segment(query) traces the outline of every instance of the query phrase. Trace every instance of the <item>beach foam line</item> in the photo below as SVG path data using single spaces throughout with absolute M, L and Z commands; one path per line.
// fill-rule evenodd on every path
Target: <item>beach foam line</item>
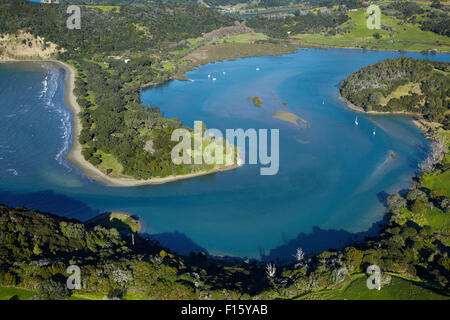
M 208 171 L 202 171 L 184 175 L 174 176 L 170 176 L 162 178 L 154 178 L 146 180 L 141 180 L 130 178 L 115 178 L 107 175 L 84 159 L 81 153 L 82 147 L 78 140 L 79 135 L 81 131 L 81 122 L 78 115 L 81 109 L 76 101 L 73 91 L 76 75 L 76 70 L 68 64 L 55 60 L 45 60 L 54 63 L 64 69 L 65 73 L 65 91 L 64 96 L 66 105 L 72 113 L 72 146 L 66 157 L 71 163 L 90 179 L 102 182 L 109 186 L 116 187 L 131 187 L 162 184 L 216 173 L 235 169 L 241 166 L 242 163 L 219 167 L 213 169 Z

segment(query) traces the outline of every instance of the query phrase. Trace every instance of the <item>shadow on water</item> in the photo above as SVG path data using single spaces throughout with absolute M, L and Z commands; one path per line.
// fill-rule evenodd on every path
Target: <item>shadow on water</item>
M 324 230 L 316 226 L 313 228 L 311 233 L 299 233 L 295 239 L 287 239 L 285 235 L 282 235 L 284 244 L 272 249 L 266 254 L 264 249 L 260 247 L 260 262 L 276 262 L 282 264 L 293 262 L 293 256 L 298 248 L 302 248 L 308 256 L 320 253 L 327 250 L 336 249 L 341 249 L 347 246 L 364 242 L 367 236 L 374 236 L 378 234 L 386 223 L 388 219 L 387 214 L 383 219 L 375 223 L 366 231 L 353 233 L 343 230 Z M 184 234 L 178 231 L 155 234 L 143 234 L 142 236 L 156 240 L 164 247 L 170 248 L 171 252 L 187 256 L 193 253 L 197 254 L 204 253 L 210 258 L 234 261 L 243 261 L 248 257 L 216 256 L 209 254 L 207 250 L 194 242 Z M 382 192 L 379 197 L 381 201 L 387 197 L 387 193 Z
M 7 191 L 0 191 L 0 203 L 12 207 L 24 207 L 30 210 L 37 210 L 71 218 L 75 218 L 84 221 L 100 214 L 100 211 L 94 210 L 89 207 L 81 201 L 72 198 L 61 194 L 57 194 L 50 190 L 45 191 L 30 193 L 14 193 Z
M 156 240 L 164 247 L 170 248 L 174 252 L 179 253 L 177 254 L 188 256 L 191 252 L 196 253 L 204 253 L 208 256 L 210 256 L 205 248 L 201 247 L 185 235 L 176 230 L 175 232 L 168 232 L 157 234 L 145 234 L 142 236 L 147 236 L 154 240 Z
M 308 255 L 317 254 L 326 250 L 333 249 L 341 249 L 349 245 L 363 242 L 366 236 L 373 236 L 379 233 L 381 228 L 387 221 L 387 214 L 382 221 L 375 222 L 368 231 L 353 233 L 343 230 L 324 230 L 317 226 L 313 227 L 311 233 L 299 233 L 295 239 L 289 239 L 283 235 L 283 244 L 270 250 L 267 255 L 264 248 L 260 248 L 260 258 L 261 262 L 270 261 L 281 263 L 293 262 L 293 255 L 299 247 Z M 6 191 L 0 191 L 0 204 L 4 204 L 11 207 L 24 207 L 31 210 L 38 210 L 42 212 L 49 212 L 57 215 L 86 221 L 101 214 L 101 212 L 90 208 L 81 201 L 48 190 L 39 192 L 19 194 Z M 209 254 L 206 248 L 200 246 L 184 234 L 178 231 L 155 234 L 140 234 L 143 236 L 156 240 L 164 247 L 168 248 L 173 252 L 186 256 L 192 253 L 205 253 L 207 257 L 229 260 L 243 260 L 247 257 L 220 257 Z M 378 198 L 381 203 L 385 204 L 388 194 L 384 191 L 378 193 Z
M 338 250 L 350 245 L 361 243 L 368 237 L 376 236 L 387 223 L 389 218 L 385 213 L 382 220 L 374 223 L 367 231 L 358 232 L 354 233 L 343 230 L 324 230 L 316 226 L 312 227 L 312 233 L 299 233 L 295 239 L 287 241 L 283 238 L 284 244 L 272 249 L 266 255 L 263 248 L 260 248 L 260 256 L 261 261 L 276 261 L 281 264 L 285 263 L 289 263 L 293 261 L 297 248 L 301 248 L 307 256 L 318 254 L 324 251 L 334 249 Z M 386 191 L 382 191 L 377 194 L 378 201 L 387 207 L 386 201 L 389 195 Z M 399 192 L 404 193 L 408 190 L 402 190 Z
M 15 193 L 7 191 L 0 191 L 0 203 L 12 207 L 23 207 L 32 210 L 43 212 L 48 212 L 59 216 L 63 216 L 69 218 L 74 218 L 89 223 L 108 213 L 103 213 L 97 210 L 93 210 L 81 201 L 72 198 L 64 195 L 57 194 L 51 190 L 29 193 Z M 163 246 L 168 248 L 172 251 L 182 255 L 188 255 L 192 252 L 197 253 L 206 253 L 207 256 L 210 256 L 205 248 L 200 246 L 179 231 L 156 234 L 142 234 L 142 236 L 157 240 Z
M 386 208 L 387 206 L 386 204 L 387 200 L 387 199 L 389 195 L 387 192 L 383 191 L 382 191 L 378 193 L 377 192 L 377 197 L 380 203 L 381 202 Z
M 307 256 L 318 254 L 324 251 L 334 249 L 341 249 L 350 245 L 363 242 L 367 236 L 374 236 L 379 233 L 382 227 L 387 221 L 387 216 L 385 216 L 383 220 L 372 224 L 371 228 L 366 231 L 353 233 L 343 230 L 324 230 L 317 226 L 313 227 L 311 233 L 299 233 L 296 238 L 285 242 L 285 243 L 271 250 L 266 255 L 264 249 L 260 249 L 261 261 L 274 261 L 282 264 L 292 262 L 294 259 L 293 255 L 296 253 L 297 248 L 301 248 Z

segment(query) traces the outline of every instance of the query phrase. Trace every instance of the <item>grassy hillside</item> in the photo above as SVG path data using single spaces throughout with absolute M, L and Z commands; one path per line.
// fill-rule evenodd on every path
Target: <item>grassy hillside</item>
M 435 49 L 441 52 L 450 52 L 450 38 L 430 31 L 421 31 L 419 23 L 403 23 L 399 19 L 382 14 L 381 20 L 381 24 L 393 30 L 386 29 L 372 30 L 367 28 L 366 19 L 366 10 L 361 10 L 348 12 L 347 14 L 351 19 L 340 26 L 341 29 L 350 31 L 348 33 L 331 36 L 326 36 L 322 34 L 297 34 L 292 38 L 301 39 L 304 45 L 324 45 L 337 47 L 360 48 L 382 50 L 393 50 L 416 51 L 431 50 Z M 373 35 L 377 33 L 380 35 L 381 39 L 375 39 Z
M 364 274 L 359 274 L 354 276 L 351 282 L 346 286 L 338 290 L 325 290 L 315 293 L 308 294 L 299 298 L 299 299 L 304 300 L 316 299 L 323 300 L 449 300 L 446 296 L 434 291 L 432 287 L 428 286 L 424 283 L 415 281 L 408 280 L 395 276 L 391 276 L 391 283 L 380 290 L 373 289 L 369 290 L 366 283 L 367 278 Z
M 60 18 L 66 15 L 65 6 L 48 6 L 23 0 L 0 0 L 1 13 L 0 34 L 3 38 L 22 32 L 28 32 L 44 43 L 24 39 L 24 44 L 30 49 L 51 42 L 59 54 L 48 58 L 57 58 L 73 66 L 77 74 L 74 93 L 81 110 L 79 114 L 82 129 L 78 139 L 83 148 L 82 153 L 85 159 L 105 173 L 113 177 L 130 177 L 138 179 L 160 178 L 209 170 L 223 165 L 174 164 L 171 160 L 171 150 L 177 144 L 171 140 L 171 133 L 182 126 L 178 119 L 165 119 L 157 107 L 143 106 L 140 99 L 140 89 L 148 84 L 164 82 L 172 78 L 178 70 L 170 52 L 183 49 L 189 46 L 187 39 L 193 39 L 222 28 L 234 26 L 234 19 L 218 12 L 189 3 L 183 4 L 136 3 L 121 6 L 101 5 L 86 5 L 82 7 L 83 27 L 75 32 L 67 32 L 66 20 Z M 11 50 L 0 48 L 0 57 Z M 10 58 L 17 58 L 15 54 Z
M 381 290 L 367 290 L 366 278 L 362 277 L 354 281 L 346 288 L 342 294 L 342 298 L 353 300 L 439 300 L 448 299 L 448 298 L 433 291 L 425 287 L 420 283 L 411 281 L 396 277 L 392 277 L 392 283 Z
M 415 207 L 415 202 L 409 199 L 393 217 L 381 235 L 338 251 L 326 251 L 316 256 L 305 258 L 282 265 L 278 265 L 274 276 L 267 276 L 265 263 L 237 260 L 216 260 L 201 254 L 192 254 L 187 257 L 173 254 L 154 241 L 136 234 L 133 241 L 128 231 L 130 226 L 137 228 L 135 221 L 130 221 L 129 216 L 120 214 L 99 216 L 100 226 L 95 220 L 87 223 L 18 208 L 0 207 L 0 299 L 9 299 L 15 296 L 20 299 L 102 299 L 106 296 L 124 299 L 272 299 L 278 298 L 287 299 L 301 298 L 334 299 L 397 298 L 406 299 L 422 297 L 442 298 L 448 288 L 449 259 L 446 255 L 448 231 L 435 226 L 448 222 L 448 215 L 441 215 L 437 221 L 430 219 L 423 223 L 405 213 L 405 208 Z M 365 269 L 372 263 L 394 276 L 392 283 L 384 286 L 378 296 L 365 287 Z M 67 265 L 77 264 L 81 268 L 82 289 L 70 291 L 65 287 Z M 441 197 L 426 200 L 434 202 L 438 208 Z
M 204 253 L 181 256 L 174 254 L 151 239 L 136 235 L 133 239 L 127 230 L 138 231 L 136 221 L 125 215 L 106 216 L 101 223 L 86 223 L 20 208 L 0 207 L 0 299 L 9 299 L 15 296 L 25 300 L 36 294 L 39 299 L 101 299 L 106 296 L 127 299 L 273 299 L 280 298 L 379 299 L 439 298 L 449 292 L 449 185 L 447 159 L 420 175 L 416 187 L 405 196 L 393 195 L 388 199 L 389 220 L 381 234 L 362 243 L 355 243 L 339 251 L 328 251 L 277 266 L 274 276 L 267 275 L 265 262 L 213 259 Z M 178 71 L 179 56 L 189 53 L 187 57 L 194 64 L 244 53 L 240 56 L 264 54 L 270 51 L 280 54 L 293 51 L 295 46 L 271 40 L 259 34 L 232 35 L 227 39 L 200 41 L 202 34 L 234 23 L 232 19 L 204 9 L 150 4 L 120 7 L 120 16 L 108 7 L 84 7 L 83 12 L 90 15 L 95 23 L 83 30 L 79 38 L 70 33 L 61 32 L 67 27 L 56 18 L 63 16 L 60 6 L 51 6 L 41 15 L 38 5 L 30 6 L 22 1 L 2 0 L 6 19 L 0 20 L 0 32 L 13 33 L 21 29 L 28 29 L 68 50 L 59 57 L 74 65 L 78 72 L 75 92 L 83 111 L 81 115 L 84 130 L 80 142 L 85 146 L 84 155 L 93 163 L 114 174 L 124 173 L 141 178 L 170 175 L 172 171 L 164 152 L 170 150 L 169 138 L 171 131 L 181 125 L 177 120 L 163 118 L 158 108 L 146 108 L 140 104 L 139 91 L 143 85 L 168 80 Z M 438 35 L 418 30 L 415 24 L 399 26 L 396 18 L 386 18 L 387 26 L 391 22 L 392 31 L 384 30 L 379 32 L 381 39 L 374 39 L 371 31 L 363 28 L 363 11 L 348 13 L 352 19 L 342 25 L 351 33 L 327 37 L 318 34 L 301 36 L 304 44 L 324 44 L 334 40 L 342 46 L 418 50 L 439 47 L 440 52 L 449 46 Z M 366 276 L 362 274 L 370 264 L 379 265 L 382 270 L 395 276 L 390 284 L 378 292 L 369 291 L 364 285 Z M 430 86 L 413 87 L 419 82 L 406 83 L 401 80 L 382 94 L 385 105 L 411 91 L 418 95 L 430 91 Z M 71 264 L 79 265 L 82 272 L 82 291 L 65 291 L 66 267 Z M 150 138 L 160 152 L 155 155 L 143 150 Z M 326 30 L 317 17 L 309 17 L 310 26 Z M 195 55 L 195 47 L 210 53 L 204 61 Z M 326 15 L 326 21 L 332 29 L 337 25 L 334 15 Z M 434 89 L 436 103 L 447 92 Z M 433 67 L 419 68 L 419 79 Z M 278 25 L 280 33 L 286 36 L 286 26 Z M 253 37 L 261 37 L 264 41 L 254 43 Z M 110 26 L 112 31 L 105 34 L 105 26 Z M 441 103 L 436 109 L 442 116 Z M 382 68 L 395 74 L 397 70 Z M 342 279 L 336 276 L 340 271 L 343 275 Z
M 0 300 L 27 300 L 34 296 L 35 292 L 31 290 L 21 289 L 22 288 L 8 287 L 4 287 L 0 286 Z

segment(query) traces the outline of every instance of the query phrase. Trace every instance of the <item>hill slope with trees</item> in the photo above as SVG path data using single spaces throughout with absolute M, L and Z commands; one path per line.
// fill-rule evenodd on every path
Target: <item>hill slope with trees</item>
M 118 177 L 132 177 L 138 179 L 146 179 L 211 170 L 215 165 L 174 164 L 171 160 L 171 151 L 176 142 L 171 141 L 171 133 L 182 126 L 178 119 L 165 119 L 157 107 L 143 106 L 140 99 L 141 87 L 170 80 L 174 73 L 163 68 L 169 57 L 167 52 L 187 46 L 185 39 L 198 37 L 205 33 L 226 26 L 234 25 L 234 20 L 215 11 L 196 5 L 141 3 L 120 6 L 116 6 L 114 10 L 107 10 L 103 7 L 94 7 L 82 6 L 82 28 L 78 30 L 69 30 L 66 26 L 66 21 L 69 16 L 66 12 L 66 6 L 31 3 L 24 0 L 0 0 L 0 34 L 16 34 L 27 31 L 31 36 L 44 38 L 43 47 L 51 43 L 58 45 L 59 53 L 56 58 L 73 66 L 77 72 L 74 92 L 81 109 L 80 115 L 82 126 L 79 142 L 83 145 L 83 156 L 91 163 L 99 168 L 107 174 Z
M 450 128 L 450 116 L 449 112 L 450 104 L 448 98 L 450 91 L 450 63 L 408 58 L 398 58 L 396 59 L 388 59 L 370 66 L 364 67 L 348 76 L 346 80 L 340 83 L 340 94 L 347 100 L 368 112 L 372 111 L 381 112 L 408 112 L 420 114 L 427 120 L 442 123 L 446 128 Z

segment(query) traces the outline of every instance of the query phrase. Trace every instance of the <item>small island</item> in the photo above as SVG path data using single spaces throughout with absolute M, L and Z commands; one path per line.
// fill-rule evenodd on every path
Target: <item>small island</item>
M 251 99 L 253 103 L 256 107 L 261 107 L 263 105 L 263 101 L 257 96 L 256 96 Z
M 121 212 L 106 212 L 86 222 L 20 207 L 0 206 L 0 299 L 60 300 L 65 299 L 219 300 L 376 299 L 449 299 L 449 215 L 450 211 L 449 102 L 449 63 L 403 58 L 385 60 L 351 74 L 340 86 L 340 94 L 349 107 L 362 112 L 379 113 L 408 113 L 421 117 L 417 122 L 429 131 L 427 136 L 432 142 L 430 154 L 419 167 L 421 171 L 410 190 L 386 196 L 386 218 L 379 233 L 358 240 L 356 236 L 341 249 L 325 249 L 319 253 L 307 252 L 287 241 L 281 248 L 287 247 L 291 260 L 270 260 L 261 249 L 261 260 L 213 256 L 204 252 L 192 252 L 188 255 L 176 254 L 156 241 L 155 235 L 145 236 L 136 216 Z M 172 181 L 232 168 L 216 166 L 176 166 L 170 160 L 171 132 L 182 127 L 180 120 L 165 118 L 157 106 L 141 104 L 140 89 L 184 76 L 185 72 L 205 63 L 252 56 L 277 55 L 295 51 L 300 46 L 350 47 L 354 48 L 450 52 L 447 2 L 404 2 L 390 1 L 378 4 L 383 8 L 383 28 L 375 32 L 366 28 L 366 2 L 345 0 L 338 6 L 335 0 L 293 2 L 278 13 L 264 7 L 254 16 L 255 7 L 265 4 L 270 7 L 286 1 L 267 1 L 243 3 L 233 0 L 167 1 L 121 4 L 93 0 L 91 5 L 82 5 L 82 13 L 92 21 L 75 32 L 68 32 L 64 19 L 66 7 L 51 0 L 34 3 L 23 0 L 3 0 L 0 24 L 0 60 L 51 60 L 65 70 L 65 100 L 73 115 L 73 143 L 68 158 L 88 176 L 111 185 L 129 186 Z M 73 290 L 67 287 L 67 266 L 80 266 L 82 288 Z M 309 127 L 306 120 L 291 112 L 277 110 L 272 117 L 299 126 Z M 368 265 L 378 265 L 382 271 L 378 290 L 367 290 Z M 215 220 L 214 207 L 210 206 L 204 216 Z M 236 5 L 247 18 L 235 18 Z M 245 202 L 247 189 L 235 189 Z M 260 108 L 264 101 L 254 96 L 253 104 Z M 175 202 L 179 198 L 167 196 L 160 202 Z M 392 150 L 387 160 L 398 158 Z M 222 192 L 223 201 L 229 201 L 227 192 Z M 243 211 L 243 218 L 252 218 L 248 211 Z M 52 203 L 56 211 L 69 213 Z M 287 194 L 281 198 L 285 202 L 290 200 Z M 260 228 L 255 218 L 254 229 Z M 301 143 L 308 143 L 294 136 Z
M 106 228 L 114 228 L 120 232 L 125 232 L 140 233 L 142 230 L 142 226 L 139 218 L 135 216 L 128 213 L 120 212 L 105 212 L 91 219 L 86 222 L 87 225 L 100 225 Z

